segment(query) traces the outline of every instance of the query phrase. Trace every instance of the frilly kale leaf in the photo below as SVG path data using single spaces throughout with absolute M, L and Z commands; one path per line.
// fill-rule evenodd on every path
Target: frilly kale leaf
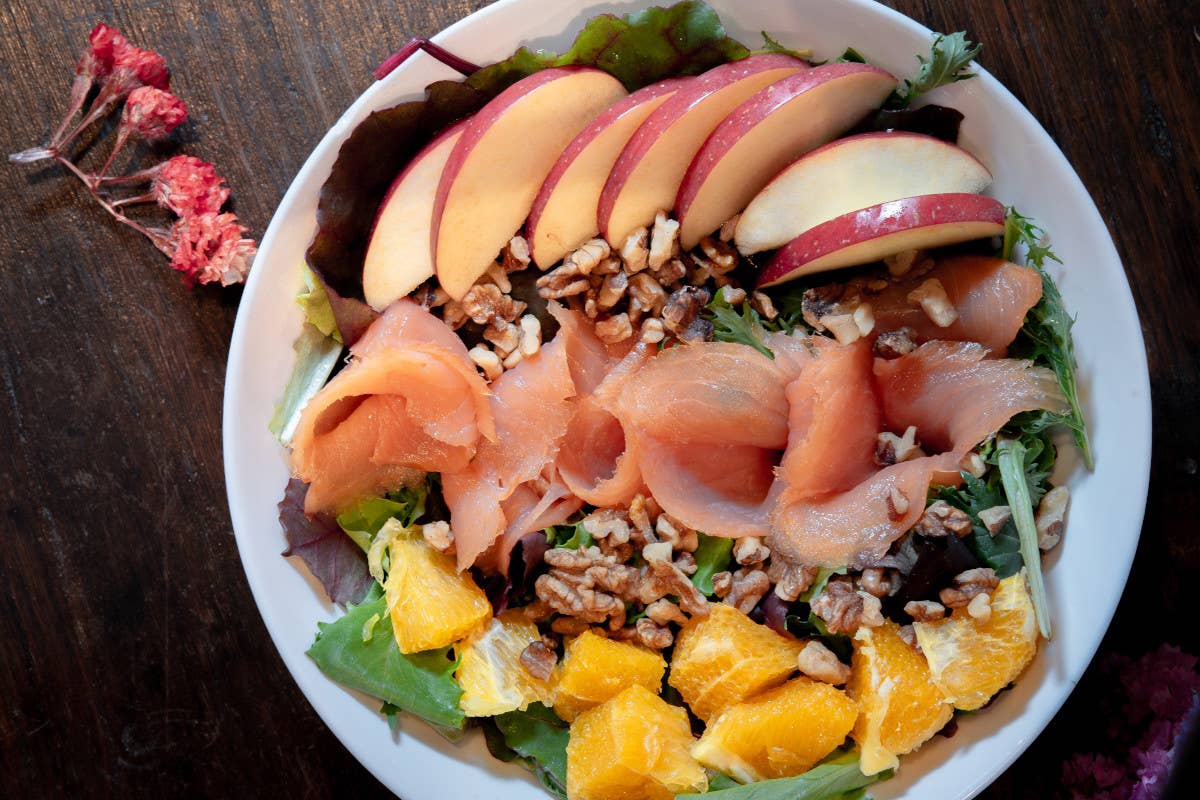
M 974 77 L 974 73 L 966 71 L 970 63 L 982 49 L 982 45 L 967 40 L 965 31 L 951 34 L 936 34 L 929 57 L 917 56 L 920 65 L 916 77 L 905 81 L 905 87 L 893 96 L 892 107 L 904 107 L 910 105 L 916 98 L 941 86 Z
M 761 316 L 752 308 L 749 302 L 743 302 L 741 314 L 726 300 L 723 292 L 717 291 L 714 297 L 706 307 L 703 316 L 713 324 L 713 338 L 717 341 L 738 343 L 750 346 L 774 361 L 774 353 L 763 343 L 762 334 L 766 332 Z

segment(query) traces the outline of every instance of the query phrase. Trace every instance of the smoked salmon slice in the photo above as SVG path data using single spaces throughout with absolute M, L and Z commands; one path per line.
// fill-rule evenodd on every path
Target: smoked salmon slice
M 523 483 L 535 480 L 555 457 L 570 418 L 575 390 L 568 364 L 566 341 L 570 336 L 561 334 L 493 382 L 491 406 L 496 425 L 496 440 L 481 443 L 469 465 L 443 472 L 443 494 L 450 512 L 459 570 L 469 567 L 502 536 L 508 524 L 503 505 Z
M 361 499 L 420 480 L 423 472 L 461 469 L 471 459 L 480 436 L 493 438 L 495 430 L 485 385 L 454 332 L 415 303 L 401 300 L 380 317 L 352 349 L 352 362 L 310 400 L 303 411 L 293 440 L 292 469 L 296 476 L 310 484 L 305 503 L 306 513 L 336 512 Z
M 1042 296 L 1042 279 L 1036 270 L 1007 262 L 1000 258 L 980 256 L 960 256 L 943 260 L 929 272 L 916 278 L 891 285 L 878 294 L 866 297 L 874 312 L 876 332 L 893 331 L 905 326 L 915 331 L 917 342 L 935 339 L 979 342 L 994 355 L 1003 355 L 1021 328 L 1027 313 Z M 920 307 L 908 301 L 907 294 L 931 278 L 940 281 L 959 318 L 947 328 L 939 328 Z
M 517 542 L 528 534 L 553 526 L 564 524 L 583 506 L 584 501 L 573 494 L 559 478 L 553 465 L 548 465 L 540 482 L 534 481 L 523 484 L 501 505 L 507 524 L 504 534 L 492 549 L 494 565 L 501 574 L 507 574 L 511 553 Z
M 776 354 L 774 361 L 746 345 L 706 341 L 670 348 L 645 364 L 626 385 L 614 412 L 626 425 L 626 435 L 633 439 L 639 470 L 647 487 L 663 509 L 687 525 L 711 535 L 733 537 L 765 534 L 768 529 L 766 499 L 774 479 L 774 469 L 787 443 L 789 404 L 784 390 L 811 358 L 801 340 L 777 335 L 768 344 Z
M 985 358 L 987 351 L 982 345 L 973 343 L 930 341 L 908 354 L 893 360 L 877 360 L 874 369 L 886 426 L 896 432 L 902 432 L 909 426 L 916 426 L 918 439 L 926 449 L 964 454 L 1001 428 L 1010 418 L 1021 412 L 1040 410 L 1063 412 L 1069 408 L 1053 371 L 1025 360 Z

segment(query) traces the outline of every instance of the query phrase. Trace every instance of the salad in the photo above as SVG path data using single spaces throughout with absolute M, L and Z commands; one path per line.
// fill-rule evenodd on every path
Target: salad
M 566 54 L 522 51 L 483 69 L 427 45 L 468 77 L 431 84 L 423 100 L 372 113 L 346 141 L 320 196 L 317 234 L 308 251 L 296 366 L 270 425 L 291 454 L 292 476 L 279 507 L 290 556 L 298 556 L 346 614 L 320 626 L 309 654 L 330 678 L 379 699 L 384 717 L 411 713 L 453 741 L 478 726 L 495 757 L 527 765 L 551 794 L 573 799 L 691 797 L 853 798 L 900 766 L 900 757 L 953 728 L 955 714 L 983 709 L 1020 677 L 1052 630 L 1040 561 L 1062 538 L 1070 493 L 1048 479 L 1068 435 L 1090 469 L 1092 458 L 1075 386 L 1070 316 L 1045 265 L 1055 257 L 1036 223 L 987 194 L 988 167 L 957 143 L 961 113 L 914 99 L 963 78 L 979 49 L 962 34 L 940 35 L 904 81 L 852 50 L 825 64 L 766 35 L 758 51 L 731 39 L 703 2 L 589 20 Z

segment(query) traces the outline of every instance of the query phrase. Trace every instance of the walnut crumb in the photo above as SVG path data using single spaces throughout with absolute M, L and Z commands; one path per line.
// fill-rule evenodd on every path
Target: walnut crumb
M 768 577 L 774 586 L 774 592 L 780 599 L 790 603 L 798 599 L 801 594 L 810 588 L 818 573 L 819 568 L 792 564 L 775 553 L 772 557 L 767 567 Z
M 751 536 L 746 536 L 735 541 L 732 550 L 732 554 L 737 564 L 744 566 L 760 565 L 770 556 L 771 550 L 763 544 L 759 537 Z
M 664 626 L 672 622 L 682 625 L 686 623 L 688 618 L 677 605 L 666 598 L 661 598 L 645 607 L 646 616 L 658 624 Z
M 648 266 L 652 269 L 656 269 L 662 266 L 678 252 L 678 240 L 679 222 L 668 217 L 665 212 L 659 211 L 656 215 L 650 237 L 650 242 L 648 258 Z
M 904 607 L 904 612 L 918 622 L 933 622 L 944 618 L 946 614 L 946 608 L 939 603 L 932 601 L 909 601 Z
M 914 333 L 909 327 L 902 327 L 893 331 L 880 333 L 875 342 L 873 347 L 875 355 L 888 360 L 898 358 L 915 350 L 916 345 L 912 337 Z
M 998 587 L 999 580 L 992 568 L 975 568 L 961 573 L 954 578 L 953 586 L 943 589 L 939 593 L 939 598 L 942 604 L 949 608 L 961 608 L 966 606 L 977 596 L 981 594 L 989 594 Z
M 907 514 L 910 507 L 910 503 L 906 494 L 902 491 L 893 486 L 889 490 L 887 501 L 889 514 L 893 518 L 898 519 L 903 517 Z
M 722 599 L 728 596 L 732 589 L 733 581 L 732 573 L 728 571 L 723 571 L 714 574 L 712 578 L 712 582 L 714 589 L 714 595 Z
M 1070 496 L 1067 487 L 1061 486 L 1051 490 L 1044 496 L 1039 504 L 1035 519 L 1038 538 L 1038 546 L 1042 551 L 1050 550 L 1058 544 L 1065 526 L 1065 516 L 1069 503 Z
M 822 643 L 816 640 L 809 640 L 798 655 L 797 664 L 799 671 L 808 677 L 821 682 L 837 686 L 843 685 L 849 680 L 851 672 L 850 667 L 842 662 Z
M 979 593 L 967 603 L 967 611 L 970 616 L 978 622 L 985 623 L 990 620 L 992 611 L 990 600 L 990 596 L 986 593 Z
M 497 320 L 512 322 L 525 310 L 526 304 L 503 293 L 499 287 L 493 284 L 476 284 L 469 289 L 461 301 L 463 311 L 474 322 L 481 325 L 490 324 Z
M 643 227 L 637 229 L 627 237 L 620 250 L 620 258 L 624 263 L 626 271 L 631 275 L 636 274 L 647 267 L 649 255 L 649 231 Z
M 540 681 L 546 681 L 553 675 L 554 669 L 557 664 L 557 657 L 554 651 L 549 648 L 540 640 L 531 643 L 522 651 L 518 661 L 529 675 Z
M 862 590 L 878 598 L 887 597 L 899 589 L 899 574 L 891 570 L 875 567 L 864 569 L 858 579 L 858 584 Z
M 814 614 L 824 620 L 829 631 L 833 633 L 854 633 L 862 623 L 864 608 L 864 595 L 856 592 L 848 581 L 840 580 L 831 580 L 818 597 L 813 600 L 810 607 Z
M 908 293 L 907 298 L 910 303 L 920 306 L 925 313 L 934 324 L 941 328 L 950 327 L 958 318 L 958 314 L 948 296 L 942 283 L 937 278 L 930 278 L 921 283 L 917 288 Z
M 444 553 L 454 553 L 454 535 L 447 521 L 437 521 L 421 525 L 422 536 L 426 543 L 439 552 Z
M 999 505 L 979 511 L 978 516 L 980 521 L 990 536 L 995 537 L 1012 517 L 1011 507 L 1007 505 Z
M 728 242 L 734 239 L 736 231 L 737 225 L 740 220 L 740 213 L 724 222 L 719 229 L 718 238 L 723 242 Z
M 674 637 L 669 628 L 659 624 L 648 618 L 642 618 L 637 621 L 635 625 L 638 640 L 643 646 L 655 650 L 660 650 L 670 646 L 674 641 Z
M 919 457 L 924 454 L 916 440 L 917 430 L 915 426 L 909 426 L 901 437 L 887 431 L 878 433 L 874 457 L 876 464 L 880 466 L 889 466 Z
M 734 607 L 744 613 L 749 614 L 770 589 L 770 581 L 765 571 L 758 568 L 744 567 L 733 573 L 730 592 L 724 599 L 725 603 Z
M 952 507 L 944 501 L 939 500 L 928 506 L 914 527 L 917 533 L 924 536 L 934 538 L 944 537 L 952 534 L 963 538 L 972 531 L 972 523 L 970 517 L 962 510 Z
M 628 313 L 623 312 L 601 320 L 597 321 L 595 325 L 595 333 L 604 343 L 613 344 L 626 340 L 633 335 L 633 327 Z
M 493 351 L 481 345 L 477 345 L 467 352 L 473 363 L 483 371 L 485 378 L 489 381 L 495 380 L 502 374 L 504 369 L 500 357 Z

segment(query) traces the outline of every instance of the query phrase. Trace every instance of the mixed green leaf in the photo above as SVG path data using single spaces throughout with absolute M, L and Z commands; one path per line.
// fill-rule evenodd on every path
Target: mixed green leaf
M 892 775 L 891 770 L 870 776 L 864 776 L 861 771 L 857 754 L 851 751 L 839 753 L 805 773 L 796 777 L 767 780 L 726 788 L 712 789 L 702 794 L 682 794 L 676 796 L 676 800 L 689 800 L 701 798 L 708 800 L 851 800 L 864 797 L 863 788 Z
M 732 560 L 732 548 L 735 540 L 724 537 L 716 537 L 697 532 L 699 543 L 693 554 L 697 568 L 691 579 L 692 584 L 704 594 L 711 597 L 714 593 L 712 579 L 715 574 L 727 570 Z
M 1016 439 L 1002 438 L 997 445 L 997 461 L 1004 489 L 1017 531 L 1031 597 L 1039 628 L 1043 637 L 1051 638 L 1051 625 L 1041 566 L 1041 554 L 1038 544 L 1038 536 L 1033 511 L 1034 505 L 1027 473 L 1030 468 L 1029 453 L 1023 443 Z
M 766 331 L 762 318 L 751 306 L 749 302 L 743 302 L 740 312 L 728 302 L 723 292 L 718 291 L 706 307 L 703 316 L 713 324 L 713 337 L 715 341 L 729 342 L 748 345 L 774 361 L 774 354 L 765 344 L 762 337 Z
M 936 34 L 929 57 L 917 56 L 920 66 L 914 78 L 905 80 L 903 89 L 899 90 L 888 103 L 889 107 L 902 108 L 911 105 L 918 97 L 942 86 L 974 77 L 974 73 L 968 71 L 968 67 L 982 49 L 982 45 L 971 42 L 963 31 L 950 34 Z
M 1009 261 L 1022 251 L 1025 263 L 1037 269 L 1042 278 L 1043 290 L 1041 299 L 1027 315 L 1024 325 L 1010 349 L 1010 356 L 1030 359 L 1053 370 L 1070 405 L 1070 411 L 1065 414 L 1042 412 L 1034 419 L 1027 420 L 1027 426 L 1037 431 L 1062 424 L 1070 429 L 1075 443 L 1088 469 L 1094 469 L 1094 459 L 1079 398 L 1075 370 L 1077 366 L 1072 334 L 1074 319 L 1067 311 L 1058 287 L 1045 269 L 1047 259 L 1062 263 L 1047 244 L 1046 232 L 1031 220 L 1010 207 L 1007 214 L 1002 256 Z
M 530 769 L 549 792 L 559 798 L 566 798 L 566 749 L 569 737 L 569 725 L 558 717 L 552 710 L 540 703 L 533 703 L 524 711 L 513 711 L 485 720 L 483 725 L 489 751 L 500 760 L 520 763 Z

